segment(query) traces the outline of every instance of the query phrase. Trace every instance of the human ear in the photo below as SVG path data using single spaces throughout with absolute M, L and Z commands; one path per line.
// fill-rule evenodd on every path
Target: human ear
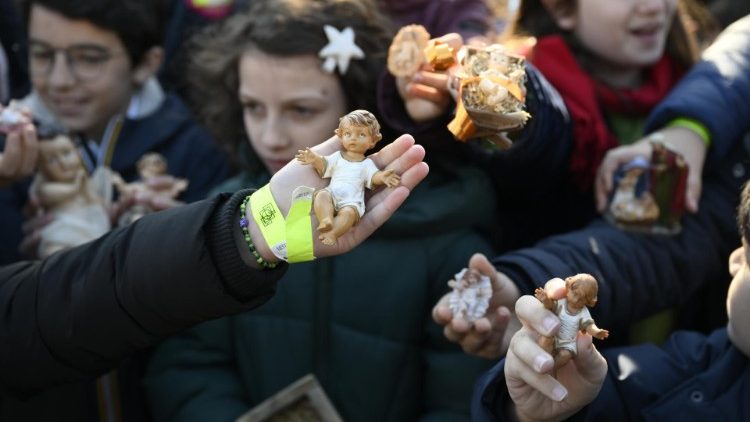
M 163 48 L 155 46 L 150 48 L 144 53 L 140 62 L 135 67 L 133 73 L 133 80 L 138 86 L 142 85 L 151 77 L 156 74 L 162 64 L 164 53 Z
M 570 31 L 574 29 L 577 23 L 575 0 L 541 0 L 541 2 L 549 14 L 560 28 L 567 31 Z
M 741 247 L 736 249 L 730 254 L 729 261 L 729 271 L 731 276 L 735 276 L 738 273 L 742 266 L 746 262 L 745 247 Z

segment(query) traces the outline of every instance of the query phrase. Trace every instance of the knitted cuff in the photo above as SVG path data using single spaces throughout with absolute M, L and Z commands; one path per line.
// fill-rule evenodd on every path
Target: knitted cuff
M 222 204 L 218 205 L 205 228 L 207 244 L 214 262 L 225 286 L 231 295 L 243 302 L 256 298 L 260 295 L 271 294 L 275 289 L 276 283 L 286 271 L 288 264 L 282 263 L 274 269 L 266 269 L 254 268 L 247 265 L 240 254 L 234 235 L 234 230 L 239 230 L 239 208 L 245 197 L 254 191 L 247 189 L 236 192 L 232 195 L 221 193 L 221 200 L 229 199 Z

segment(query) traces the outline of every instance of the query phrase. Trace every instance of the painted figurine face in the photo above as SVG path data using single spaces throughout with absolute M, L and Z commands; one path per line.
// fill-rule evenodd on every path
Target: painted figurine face
M 104 131 L 110 118 L 127 107 L 135 86 L 131 63 L 123 44 L 114 32 L 102 29 L 86 21 L 69 19 L 58 13 L 34 4 L 31 9 L 29 23 L 29 60 L 32 83 L 44 103 L 57 118 L 70 130 L 83 132 L 90 137 L 98 139 Z
M 621 0 L 604 2 L 600 0 L 578 0 L 570 27 L 579 41 L 593 54 L 592 70 L 595 71 L 600 68 L 611 72 L 613 68 L 623 67 L 628 68 L 642 68 L 655 64 L 663 55 L 669 30 L 675 16 L 677 0 Z
M 748 250 L 747 245 L 735 250 L 730 256 L 729 262 L 730 272 L 733 278 L 728 291 L 727 300 L 727 311 L 729 319 L 728 328 L 729 336 L 735 346 L 743 352 L 746 356 L 750 357 L 750 268 L 748 265 Z
M 60 135 L 51 140 L 40 142 L 39 146 L 40 152 L 39 163 L 41 171 L 48 180 L 58 182 L 70 182 L 75 180 L 77 173 L 81 168 L 81 161 L 77 150 L 74 145 L 68 137 L 63 135 Z
M 372 134 L 370 128 L 364 125 L 356 125 L 348 123 L 343 125 L 339 128 L 340 132 L 340 136 L 344 149 L 350 152 L 359 154 L 363 154 L 375 146 L 376 140 Z
M 138 166 L 139 176 L 144 180 L 167 174 L 167 165 L 163 158 L 159 157 L 144 157 L 139 161 Z
M 346 100 L 345 95 L 336 76 L 322 72 L 320 60 L 316 55 L 285 57 L 272 56 L 256 50 L 249 50 L 241 56 L 239 66 L 240 79 L 239 98 L 243 106 L 243 119 L 250 143 L 268 170 L 273 174 L 293 159 L 297 151 L 316 145 L 329 138 L 338 124 L 338 117 L 346 113 Z

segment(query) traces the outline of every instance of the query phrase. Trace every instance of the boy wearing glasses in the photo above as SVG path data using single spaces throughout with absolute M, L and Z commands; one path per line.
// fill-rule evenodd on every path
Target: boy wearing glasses
M 100 166 L 108 165 L 128 182 L 137 178 L 136 161 L 147 152 L 157 152 L 166 158 L 171 175 L 189 180 L 189 186 L 179 199 L 189 201 L 203 198 L 212 187 L 229 175 L 225 157 L 214 145 L 209 134 L 192 120 L 187 109 L 179 99 L 163 92 L 154 76 L 162 62 L 160 0 L 26 0 L 22 9 L 27 23 L 29 46 L 29 72 L 33 90 L 24 102 L 39 123 L 63 126 L 76 138 L 84 162 L 89 172 Z M 140 395 L 138 371 L 122 369 L 141 365 L 130 360 L 119 371 L 91 381 L 54 389 L 26 400 L 4 397 L 0 398 L 0 420 L 148 420 Z M 22 238 L 22 209 L 27 204 L 29 180 L 25 180 L 0 190 L 0 265 L 19 260 L 18 248 Z M 23 243 L 35 249 L 35 234 L 29 231 Z M 36 219 L 30 224 L 40 231 L 43 225 Z
M 204 197 L 208 190 L 229 175 L 224 155 L 214 146 L 209 134 L 194 122 L 185 106 L 177 97 L 164 93 L 154 76 L 162 62 L 160 1 L 134 0 L 81 1 L 67 0 L 26 0 L 22 6 L 28 28 L 29 70 L 33 91 L 24 101 L 36 120 L 44 124 L 63 126 L 76 136 L 85 165 L 90 173 L 99 166 L 108 165 L 128 182 L 137 177 L 135 162 L 146 152 L 157 152 L 166 157 L 171 174 L 189 180 L 189 187 L 179 199 L 191 201 Z M 23 221 L 20 210 L 26 204 L 28 181 L 0 191 L 0 265 L 21 259 L 18 253 Z M 24 250 L 33 250 L 41 220 L 26 224 L 37 229 L 25 232 Z

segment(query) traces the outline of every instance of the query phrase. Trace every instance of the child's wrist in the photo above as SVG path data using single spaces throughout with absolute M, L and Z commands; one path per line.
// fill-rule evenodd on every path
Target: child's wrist
M 258 254 L 268 263 L 276 263 L 280 261 L 272 252 L 267 242 L 252 215 L 251 207 L 247 206 L 244 217 L 245 217 L 248 223 L 247 229 Z

